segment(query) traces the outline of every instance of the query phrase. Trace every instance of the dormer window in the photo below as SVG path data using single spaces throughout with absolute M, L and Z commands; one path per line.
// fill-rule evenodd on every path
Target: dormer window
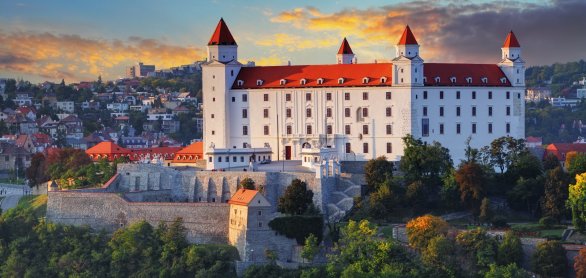
M 286 84 L 286 80 L 285 79 L 281 79 L 280 81 L 280 85 L 285 85 Z
M 500 80 L 502 84 L 505 84 L 506 82 L 506 78 L 504 77 L 503 76 Z
M 380 79 L 380 83 L 386 83 L 387 82 L 387 78 L 385 77 L 381 77 Z
M 435 77 L 434 81 L 435 79 L 435 83 L 439 83 L 440 81 L 440 77 Z
M 427 83 L 427 77 L 424 76 L 423 79 L 424 83 Z
M 263 80 L 257 80 L 256 83 L 257 86 L 262 86 L 263 84 Z
M 306 85 L 307 80 L 304 78 L 300 80 L 300 85 Z
M 362 80 L 363 85 L 364 84 L 367 84 L 369 82 L 369 78 L 368 77 L 364 77 Z
M 320 85 L 322 85 L 324 81 L 324 79 L 322 78 L 318 78 L 317 80 L 317 84 Z
M 482 77 L 481 80 L 481 82 L 485 84 L 488 83 L 488 78 L 486 77 Z
M 451 77 L 450 79 L 451 83 L 456 83 L 456 77 Z
M 243 86 L 244 82 L 243 80 L 237 80 L 237 86 Z
M 338 84 L 343 84 L 344 82 L 344 78 L 339 78 L 338 80 Z
M 467 77 L 466 80 L 466 81 L 468 84 L 472 83 L 472 78 L 471 77 Z

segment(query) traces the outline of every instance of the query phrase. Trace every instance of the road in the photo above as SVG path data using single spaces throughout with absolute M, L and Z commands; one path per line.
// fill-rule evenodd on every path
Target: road
M 18 203 L 18 202 L 23 195 L 23 188 L 22 186 L 12 185 L 8 185 L 0 184 L 0 191 L 6 190 L 6 193 L 1 195 L 0 196 L 4 197 L 0 202 L 0 206 L 3 212 L 11 208 L 15 208 Z

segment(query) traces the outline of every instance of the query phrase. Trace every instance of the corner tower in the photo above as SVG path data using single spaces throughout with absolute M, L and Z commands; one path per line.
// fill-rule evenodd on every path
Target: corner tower
M 237 45 L 231 33 L 223 19 L 221 18 L 215 30 L 208 43 L 208 56 L 207 60 L 211 62 L 212 61 L 216 60 L 223 63 L 231 61 L 237 61 Z
M 337 58 L 337 64 L 351 64 L 356 63 L 354 59 L 355 59 L 355 55 L 352 50 L 346 38 L 344 38 L 342 43 L 336 56 Z
M 203 116 L 204 122 L 204 130 L 203 134 L 204 144 L 204 155 L 206 160 L 210 158 L 209 154 L 211 149 L 225 148 L 231 148 L 230 141 L 230 90 L 242 65 L 237 60 L 237 44 L 223 19 L 220 20 L 208 43 L 208 61 L 202 65 Z
M 525 63 L 521 57 L 521 47 L 513 31 L 510 31 L 507 36 L 501 49 L 502 54 L 501 61 L 498 65 L 505 74 L 513 86 L 525 87 Z
M 396 46 L 396 56 L 393 60 L 393 86 L 423 86 L 423 61 L 419 56 L 419 45 L 409 26 L 407 25 L 399 41 Z

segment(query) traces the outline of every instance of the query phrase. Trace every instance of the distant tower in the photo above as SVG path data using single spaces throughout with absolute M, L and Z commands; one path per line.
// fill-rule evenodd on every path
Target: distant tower
M 424 61 L 419 56 L 419 45 L 409 26 L 407 25 L 399 41 L 396 46 L 396 56 L 393 60 L 393 86 L 423 86 L 423 71 Z
M 350 64 L 355 63 L 354 58 L 355 56 L 346 38 L 344 38 L 342 43 L 336 56 L 337 58 L 337 64 Z
M 501 49 L 502 53 L 501 61 L 498 65 L 505 74 L 513 86 L 518 86 L 525 87 L 525 63 L 521 57 L 521 47 L 513 31 L 510 31 L 507 36 L 503 45 Z
M 208 43 L 208 61 L 202 65 L 202 77 L 204 133 L 205 148 L 212 146 L 216 148 L 231 148 L 234 146 L 229 146 L 230 138 L 230 118 L 229 101 L 228 93 L 237 76 L 242 65 L 237 60 L 237 44 L 223 19 L 220 19 L 215 30 Z

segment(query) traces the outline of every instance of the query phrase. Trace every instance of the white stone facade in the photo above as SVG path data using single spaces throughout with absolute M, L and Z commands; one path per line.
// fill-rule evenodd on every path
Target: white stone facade
M 263 67 L 246 67 L 235 60 L 237 48 L 234 41 L 233 45 L 210 45 L 208 63 L 203 65 L 204 137 L 206 147 L 213 146 L 218 149 L 231 149 L 239 153 L 247 149 L 271 147 L 273 160 L 301 160 L 302 145 L 309 144 L 313 147 L 328 146 L 337 148 L 339 160 L 369 160 L 383 155 L 395 162 L 403 155 L 402 137 L 410 134 L 427 142 L 437 141 L 449 149 L 455 164 L 463 159 L 466 140 L 470 137 L 472 147 L 481 148 L 500 136 L 524 137 L 525 93 L 524 70 L 520 47 L 502 47 L 502 62 L 489 65 L 465 64 L 426 64 L 419 56 L 419 44 L 397 45 L 397 56 L 387 69 L 361 79 L 365 86 L 345 85 L 356 81 L 349 77 L 356 72 L 324 73 L 324 78 L 337 77 L 337 85 L 321 86 L 319 78 L 314 78 L 315 85 L 309 85 L 310 77 L 297 80 L 289 75 L 274 77 L 296 66 Z M 370 67 L 384 67 L 380 64 L 297 66 L 302 70 L 312 67 L 323 67 L 334 72 L 333 67 L 354 66 L 361 70 Z M 219 168 L 213 148 L 208 148 L 205 152 L 208 169 Z M 250 80 L 254 72 L 263 70 L 258 79 Z M 248 160 L 241 165 L 232 165 L 236 167 L 248 165 Z M 495 61 L 499 57 L 495 51 Z M 267 74 L 269 68 L 274 72 Z

